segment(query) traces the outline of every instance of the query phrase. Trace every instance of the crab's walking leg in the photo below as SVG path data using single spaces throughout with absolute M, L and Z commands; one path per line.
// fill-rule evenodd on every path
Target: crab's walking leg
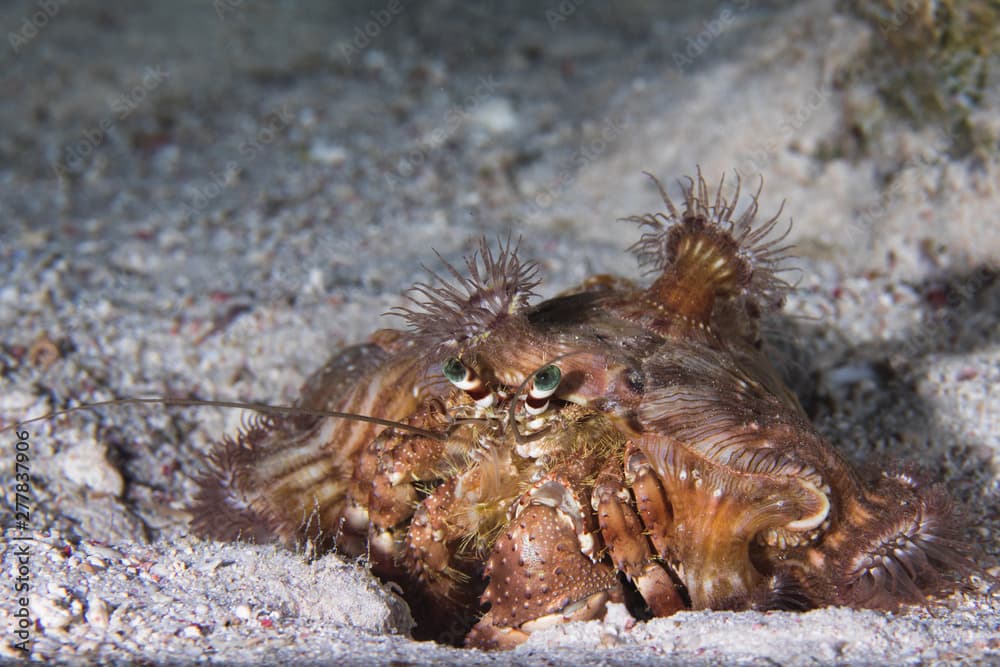
M 409 435 L 393 435 L 381 453 L 369 490 L 367 504 L 370 519 L 368 535 L 374 570 L 386 575 L 394 566 L 400 566 L 403 556 L 403 538 L 406 531 L 406 525 L 421 506 L 416 483 L 433 483 L 442 479 L 455 469 L 465 452 L 467 442 L 459 437 L 444 441 Z M 426 421 L 438 421 L 432 417 L 415 420 L 423 427 L 431 426 Z M 381 567 L 375 568 L 375 560 L 382 561 Z
M 482 562 L 477 556 L 472 542 L 464 541 L 451 520 L 461 502 L 456 496 L 457 478 L 451 478 L 440 485 L 421 502 L 414 514 L 404 541 L 404 553 L 401 560 L 414 588 L 422 597 L 411 602 L 423 635 L 436 637 L 441 641 L 440 632 L 435 632 L 432 627 L 447 623 L 461 631 L 450 631 L 446 641 L 458 643 L 474 622 L 478 606 L 477 601 L 483 587 L 481 582 Z
M 390 528 L 406 520 L 412 514 L 417 501 L 413 481 L 434 479 L 436 472 L 431 469 L 445 445 L 440 441 L 390 429 L 383 432 L 364 446 L 358 453 L 353 465 L 344 507 L 338 523 L 337 546 L 344 553 L 355 556 L 363 555 L 368 549 L 373 523 L 381 529 Z M 403 423 L 436 432 L 447 427 L 447 419 L 439 412 L 425 408 L 408 419 Z
M 684 603 L 670 575 L 659 562 L 654 559 L 641 519 L 632 508 L 630 495 L 625 487 L 621 463 L 616 456 L 610 460 L 598 476 L 591 500 L 593 508 L 596 513 L 601 533 L 615 568 L 622 572 L 632 580 L 655 616 L 668 616 L 685 607 Z
M 434 481 L 443 478 L 463 455 L 466 442 L 459 438 L 440 440 L 390 429 L 383 432 L 360 452 L 353 471 L 338 537 L 338 546 L 347 553 L 358 555 L 367 549 L 373 561 L 373 569 L 389 577 L 401 555 L 401 536 L 405 530 L 402 526 L 411 518 L 419 501 L 416 483 Z M 443 432 L 448 426 L 448 418 L 433 406 L 422 410 L 407 420 L 406 424 L 434 432 Z
M 644 454 L 630 442 L 624 456 L 624 474 L 626 482 L 632 489 L 635 499 L 636 507 L 650 541 L 656 553 L 662 555 L 669 553 L 673 528 L 673 516 L 671 507 L 665 491 L 652 466 Z

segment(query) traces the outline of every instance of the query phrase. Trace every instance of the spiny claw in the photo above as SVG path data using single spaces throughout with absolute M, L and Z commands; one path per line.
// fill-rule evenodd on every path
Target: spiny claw
M 557 508 L 543 504 L 528 504 L 497 542 L 488 564 L 490 582 L 482 596 L 482 603 L 490 605 L 490 612 L 476 627 L 470 641 L 478 642 L 491 641 L 500 635 L 511 640 L 510 628 L 526 635 L 539 627 L 567 620 L 583 620 L 602 616 L 608 592 L 618 586 L 614 571 L 602 562 L 594 562 L 582 552 L 576 531 Z

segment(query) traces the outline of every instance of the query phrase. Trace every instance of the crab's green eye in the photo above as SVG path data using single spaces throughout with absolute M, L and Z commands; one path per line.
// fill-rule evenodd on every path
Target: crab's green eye
M 529 415 L 539 415 L 545 412 L 549 405 L 549 398 L 557 389 L 561 380 L 561 371 L 556 365 L 548 365 L 534 374 L 525 401 L 525 409 Z
M 466 367 L 458 358 L 452 357 L 445 361 L 442 367 L 442 371 L 447 380 L 453 384 L 458 385 L 462 384 L 468 380 L 468 372 Z
M 532 391 L 533 394 L 539 397 L 547 397 L 553 393 L 559 385 L 561 380 L 561 370 L 556 365 L 549 365 L 537 372 L 534 376 Z
M 442 367 L 442 371 L 447 380 L 459 389 L 467 393 L 476 403 L 480 408 L 488 408 L 494 403 L 494 393 L 483 382 L 474 371 L 457 358 L 452 357 L 446 360 Z

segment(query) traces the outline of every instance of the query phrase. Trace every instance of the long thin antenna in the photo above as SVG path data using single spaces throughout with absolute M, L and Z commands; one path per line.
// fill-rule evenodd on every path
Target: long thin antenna
M 278 415 L 299 415 L 347 419 L 380 425 L 390 428 L 409 432 L 436 440 L 446 440 L 449 435 L 445 432 L 434 432 L 407 424 L 381 418 L 346 412 L 286 406 L 276 406 L 260 403 L 246 403 L 233 401 L 154 397 L 128 397 L 85 404 L 54 411 L 45 415 L 17 422 L 0 428 L 0 433 L 12 430 L 25 425 L 80 411 L 125 404 L 156 404 L 186 407 L 208 406 L 246 409 L 265 414 Z

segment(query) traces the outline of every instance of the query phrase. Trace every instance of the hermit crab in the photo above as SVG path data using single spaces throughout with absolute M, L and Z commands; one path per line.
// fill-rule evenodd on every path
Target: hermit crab
M 780 276 L 788 249 L 775 231 L 780 215 L 758 222 L 758 191 L 738 214 L 739 186 L 727 197 L 724 182 L 711 191 L 700 173 L 682 185 L 683 201 L 677 206 L 660 186 L 666 211 L 627 218 L 645 231 L 633 250 L 654 278 L 647 286 L 603 274 L 551 299 L 532 304 L 538 273 L 509 240 L 493 249 L 485 240 L 465 263 L 412 288 L 407 305 L 396 310 L 407 327 L 377 331 L 368 342 L 340 351 L 307 381 L 294 412 L 262 416 L 216 446 L 192 511 L 194 532 L 215 539 L 273 540 L 365 557 L 375 575 L 399 583 L 418 621 L 418 635 L 483 648 L 512 648 L 541 627 L 602 616 L 609 601 L 625 601 L 640 612 L 662 617 L 683 609 L 806 609 L 830 604 L 890 609 L 946 591 L 969 565 L 946 491 L 907 467 L 889 468 L 874 479 L 863 478 L 817 432 L 762 350 L 759 318 L 780 305 L 789 286 Z

